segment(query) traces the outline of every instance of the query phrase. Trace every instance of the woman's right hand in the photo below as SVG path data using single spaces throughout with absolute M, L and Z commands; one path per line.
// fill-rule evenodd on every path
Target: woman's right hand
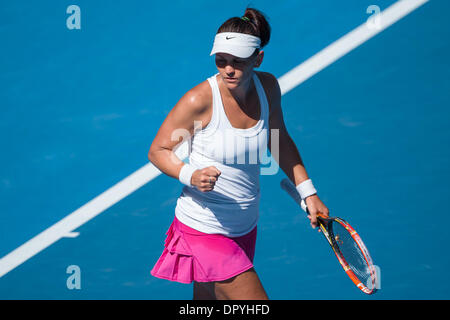
M 197 189 L 203 192 L 207 192 L 212 191 L 217 180 L 221 173 L 216 167 L 212 166 L 196 170 L 192 175 L 191 180 L 191 184 L 196 187 L 197 187 Z

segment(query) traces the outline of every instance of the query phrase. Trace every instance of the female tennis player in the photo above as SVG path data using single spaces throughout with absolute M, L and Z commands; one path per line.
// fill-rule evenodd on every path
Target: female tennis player
M 152 276 L 182 283 L 193 283 L 193 299 L 269 299 L 253 266 L 260 198 L 259 178 L 262 160 L 261 151 L 269 149 L 280 167 L 294 184 L 309 208 L 311 225 L 314 229 L 317 225 L 316 217 L 319 212 L 327 216 L 328 210 L 318 197 L 316 190 L 308 176 L 296 146 L 286 130 L 281 109 L 281 92 L 276 78 L 270 73 L 255 71 L 262 63 L 264 55 L 263 47 L 269 42 L 271 29 L 264 15 L 256 9 L 247 8 L 243 17 L 232 17 L 221 25 L 215 37 L 211 55 L 215 54 L 215 63 L 219 72 L 188 91 L 172 109 L 162 124 L 150 148 L 148 156 L 150 161 L 165 174 L 178 180 L 185 185 L 177 201 L 174 220 L 169 229 L 162 254 L 151 271 Z M 189 163 L 182 162 L 173 151 L 186 139 L 190 143 Z

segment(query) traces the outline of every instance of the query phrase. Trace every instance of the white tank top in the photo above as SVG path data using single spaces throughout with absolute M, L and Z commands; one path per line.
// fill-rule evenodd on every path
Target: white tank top
M 221 173 L 212 191 L 202 192 L 195 187 L 184 186 L 181 194 L 177 201 L 175 212 L 177 219 L 188 226 L 201 232 L 212 234 L 222 234 L 232 237 L 242 236 L 249 232 L 256 226 L 259 216 L 259 205 L 260 193 L 259 180 L 261 159 L 267 158 L 268 119 L 269 111 L 268 102 L 262 85 L 255 72 L 253 78 L 260 104 L 260 119 L 256 125 L 247 129 L 234 128 L 229 121 L 225 113 L 220 92 L 216 78 L 217 74 L 207 79 L 212 89 L 213 101 L 213 108 L 210 123 L 204 128 L 195 130 L 191 140 L 189 158 L 189 163 L 199 169 L 211 166 L 215 166 Z

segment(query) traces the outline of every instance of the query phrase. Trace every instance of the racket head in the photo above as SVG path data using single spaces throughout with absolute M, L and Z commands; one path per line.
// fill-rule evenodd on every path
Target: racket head
M 376 270 L 371 257 L 367 248 L 359 235 L 351 225 L 342 218 L 328 218 L 326 222 L 321 228 L 326 228 L 326 232 L 328 233 L 328 237 L 324 234 L 329 242 L 339 262 L 348 276 L 357 287 L 363 292 L 370 295 L 376 292 L 377 276 Z
M 372 294 L 376 292 L 377 276 L 376 269 L 373 263 L 370 255 L 366 247 L 357 232 L 343 219 L 334 217 L 326 217 L 320 214 L 318 214 L 317 219 L 320 230 L 327 240 L 343 269 L 356 286 L 363 292 L 367 294 Z M 301 199 L 293 183 L 289 179 L 285 178 L 280 183 L 281 188 L 287 192 L 301 207 L 308 215 L 309 213 L 305 201 Z

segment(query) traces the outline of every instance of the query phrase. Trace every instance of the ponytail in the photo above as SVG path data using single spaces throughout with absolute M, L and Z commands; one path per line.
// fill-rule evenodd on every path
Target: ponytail
M 247 34 L 255 36 L 261 38 L 261 43 L 260 47 L 262 48 L 267 45 L 270 39 L 271 28 L 264 14 L 260 11 L 256 9 L 252 8 L 246 8 L 244 15 L 241 17 L 233 17 L 224 22 L 218 29 L 217 33 L 228 32 L 234 32 Z

